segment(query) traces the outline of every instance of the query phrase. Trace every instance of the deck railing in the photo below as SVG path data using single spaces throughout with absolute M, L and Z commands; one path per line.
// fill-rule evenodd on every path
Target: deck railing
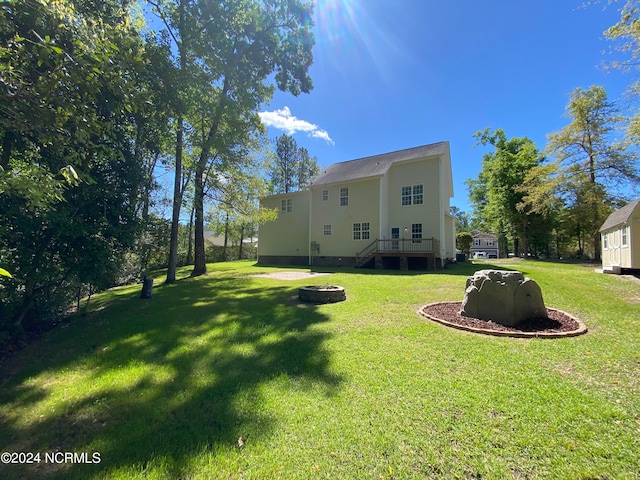
M 434 255 L 439 253 L 439 241 L 434 238 L 423 238 L 419 239 L 379 239 L 375 240 L 362 250 L 356 254 L 356 265 L 360 266 L 367 262 L 372 257 L 378 254 L 385 255 L 396 255 L 400 256 L 408 254 L 414 255 L 417 254 Z

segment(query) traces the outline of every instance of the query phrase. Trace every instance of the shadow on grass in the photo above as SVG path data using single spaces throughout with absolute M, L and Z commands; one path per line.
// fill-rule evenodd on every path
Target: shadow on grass
M 408 270 L 402 271 L 398 269 L 382 269 L 364 268 L 342 267 L 321 267 L 312 266 L 308 267 L 291 265 L 266 265 L 256 264 L 253 266 L 260 267 L 276 268 L 284 270 L 307 270 L 317 273 L 352 273 L 366 275 L 389 276 L 389 275 L 404 276 L 433 275 L 454 275 L 469 276 L 479 270 L 487 269 L 504 270 L 508 270 L 513 269 L 508 265 L 502 265 L 485 262 L 471 263 L 473 262 L 460 263 L 456 262 L 445 265 L 445 268 L 440 268 L 436 270 Z
M 4 371 L 0 399 L 0 433 L 4 450 L 30 452 L 86 452 L 88 445 L 101 456 L 100 464 L 82 464 L 3 466 L 4 478 L 47 477 L 84 478 L 132 467 L 142 475 L 149 464 L 171 478 L 189 476 L 188 464 L 195 455 L 222 450 L 233 456 L 239 437 L 250 439 L 269 436 L 279 422 L 266 406 L 262 387 L 273 380 L 282 385 L 284 399 L 290 386 L 312 386 L 320 394 L 331 395 L 340 385 L 342 379 L 328 371 L 329 353 L 323 345 L 329 335 L 311 327 L 330 319 L 314 306 L 298 305 L 290 299 L 298 290 L 294 287 L 257 287 L 250 279 L 223 274 L 182 280 L 174 284 L 155 287 L 152 301 L 138 300 L 139 292 L 118 296 L 109 308 L 59 329 L 19 355 Z M 13 414 L 29 406 L 39 409 L 40 418 L 24 418 L 25 414 Z M 45 414 L 39 404 L 53 395 L 60 398 Z M 66 385 L 72 393 L 68 397 L 63 393 Z

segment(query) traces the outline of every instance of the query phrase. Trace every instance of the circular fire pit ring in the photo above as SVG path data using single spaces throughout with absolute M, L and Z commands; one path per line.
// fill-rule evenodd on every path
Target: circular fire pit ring
M 298 293 L 299 300 L 304 302 L 317 303 L 321 304 L 326 303 L 334 303 L 346 300 L 346 294 L 344 288 L 340 286 L 322 285 L 316 286 L 308 286 L 300 287 Z

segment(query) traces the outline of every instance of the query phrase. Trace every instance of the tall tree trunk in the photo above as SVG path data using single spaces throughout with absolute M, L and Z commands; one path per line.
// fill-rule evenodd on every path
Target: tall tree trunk
M 173 202 L 169 257 L 166 283 L 174 283 L 176 279 L 178 245 L 179 219 L 182 200 L 182 173 L 184 122 L 184 107 L 181 103 L 178 108 L 175 162 L 174 196 Z M 178 48 L 180 70 L 180 74 L 186 73 L 187 65 L 187 60 L 186 53 L 188 49 L 185 43 L 185 23 L 186 7 L 189 0 L 180 0 L 179 5 L 179 19 L 178 30 L 180 37 L 180 41 L 176 41 Z
M 242 223 L 240 229 L 240 240 L 239 245 L 238 260 L 242 260 L 243 249 L 244 233 L 244 223 Z
M 23 298 L 22 304 L 20 308 L 16 313 L 13 318 L 13 323 L 15 327 L 21 327 L 24 319 L 29 311 L 33 306 L 35 302 L 35 288 L 36 286 L 35 281 L 32 277 L 32 273 L 28 273 L 25 283 L 25 286 L 22 298 Z
M 170 242 L 169 257 L 167 275 L 165 283 L 174 283 L 176 279 L 178 244 L 179 219 L 182 200 L 182 175 L 183 131 L 183 119 L 181 115 L 177 121 L 177 130 L 175 164 L 175 168 L 174 191 Z
M 194 263 L 193 258 L 193 234 L 194 218 L 195 208 L 192 204 L 188 233 L 188 247 L 186 259 L 186 265 L 190 265 Z
M 224 84 L 219 97 L 219 102 L 210 128 L 205 137 L 200 155 L 199 160 L 196 166 L 195 179 L 195 196 L 194 200 L 195 216 L 195 243 L 194 268 L 191 274 L 192 277 L 201 275 L 207 272 L 206 265 L 204 239 L 204 173 L 211 155 L 213 145 L 213 141 L 218 132 L 224 110 L 225 100 L 229 87 L 228 83 L 229 79 L 225 76 Z
M 194 267 L 191 273 L 192 277 L 203 275 L 207 272 L 206 264 L 204 238 L 204 172 L 208 155 L 204 156 L 204 162 L 202 156 L 206 154 L 203 152 L 201 156 L 201 160 L 196 168 L 195 177 L 195 192 L 194 199 L 195 221 L 194 262 Z
M 224 242 L 223 247 L 223 261 L 227 261 L 228 259 L 227 253 L 228 239 L 229 217 L 228 211 L 227 213 L 226 211 L 225 220 Z

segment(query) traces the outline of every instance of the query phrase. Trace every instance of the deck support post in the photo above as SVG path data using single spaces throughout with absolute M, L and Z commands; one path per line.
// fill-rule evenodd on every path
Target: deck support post
M 400 270 L 403 271 L 407 271 L 408 269 L 408 259 L 406 256 L 402 256 L 401 258 L 400 256 Z

